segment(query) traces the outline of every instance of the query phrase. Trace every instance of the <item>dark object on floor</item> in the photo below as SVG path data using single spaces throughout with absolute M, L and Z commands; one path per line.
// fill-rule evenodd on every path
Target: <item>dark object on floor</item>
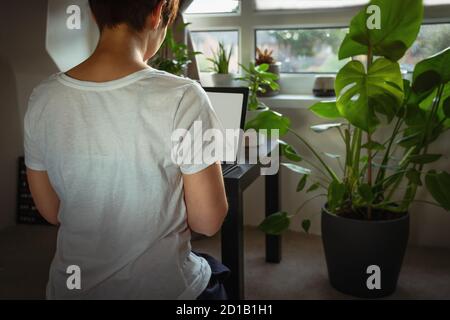
M 26 173 L 26 168 L 25 164 L 24 157 L 20 157 L 19 160 L 18 185 L 17 210 L 17 222 L 20 224 L 29 224 L 48 225 L 44 218 L 40 215 L 35 205 L 28 185 Z
M 213 257 L 207 254 L 204 254 L 193 252 L 197 255 L 204 258 L 208 263 L 212 271 L 211 278 L 207 287 L 203 292 L 196 300 L 228 300 L 224 285 L 223 286 L 224 281 L 228 278 L 230 274 L 230 270 Z
M 338 291 L 360 298 L 379 298 L 387 296 L 395 292 L 409 236 L 409 215 L 405 214 L 400 219 L 381 221 L 365 221 L 346 218 L 334 215 L 323 209 L 322 214 L 322 236 L 330 283 Z

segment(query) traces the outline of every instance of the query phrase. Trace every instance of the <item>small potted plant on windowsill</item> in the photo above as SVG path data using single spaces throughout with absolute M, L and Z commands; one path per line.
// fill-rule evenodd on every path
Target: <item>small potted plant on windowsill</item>
M 244 82 L 249 87 L 249 97 L 247 115 L 247 122 L 251 121 L 262 113 L 269 110 L 269 107 L 262 102 L 258 97 L 258 93 L 265 92 L 267 87 L 269 87 L 273 90 L 278 90 L 279 86 L 276 80 L 278 80 L 278 76 L 272 73 L 268 72 L 269 66 L 268 64 L 264 64 L 256 66 L 255 63 L 250 63 L 248 67 L 241 65 L 245 75 L 235 80 Z M 246 141 L 247 146 L 251 147 L 255 147 L 266 142 L 257 140 L 259 142 Z
M 249 90 L 249 97 L 247 117 L 247 121 L 249 121 L 256 117 L 260 113 L 266 111 L 269 109 L 259 98 L 257 94 L 266 92 L 266 88 L 268 87 L 275 91 L 279 89 L 277 81 L 279 77 L 275 74 L 269 72 L 269 65 L 267 64 L 255 65 L 254 63 L 250 63 L 248 67 L 241 65 L 244 72 L 244 76 L 235 79 L 243 82 L 248 86 Z
M 409 235 L 409 212 L 413 203 L 421 202 L 450 210 L 450 174 L 444 171 L 440 172 L 428 166 L 443 157 L 430 151 L 433 144 L 450 129 L 450 48 L 417 64 L 415 68 L 412 83 L 403 79 L 398 62 L 414 42 L 420 29 L 424 10 L 422 0 L 393 1 L 389 0 L 372 0 L 368 6 L 375 5 L 381 9 L 381 28 L 369 29 L 367 5 L 351 22 L 349 33 L 342 43 L 339 54 L 341 59 L 363 55 L 367 57 L 365 66 L 359 61 L 350 61 L 338 72 L 335 85 L 337 100 L 332 102 L 320 102 L 310 108 L 316 116 L 338 122 L 312 126 L 316 133 L 332 132 L 342 138 L 343 156 L 319 152 L 316 147 L 299 134 L 291 130 L 289 119 L 274 113 L 270 117 L 262 114 L 246 125 L 253 129 L 279 128 L 281 132 L 289 132 L 312 154 L 314 160 L 296 151 L 295 147 L 285 143 L 281 144 L 282 154 L 292 162 L 283 165 L 301 175 L 296 191 L 319 192 L 316 196 L 302 204 L 294 214 L 302 212 L 309 201 L 321 197 L 325 198 L 322 213 L 322 236 L 330 283 L 339 291 L 362 298 L 377 298 L 387 296 L 395 291 Z M 289 227 L 292 216 L 284 211 L 272 215 L 259 226 L 268 234 L 279 234 Z M 420 188 L 426 188 L 436 202 L 422 201 L 415 198 Z M 340 171 L 333 170 L 327 158 L 331 161 L 345 160 Z M 306 218 L 301 225 L 307 233 L 311 224 Z M 388 138 L 379 142 L 376 138 L 384 135 Z M 371 277 L 372 273 L 378 273 L 376 278 Z M 305 167 L 297 164 L 304 161 Z
M 261 49 L 257 48 L 255 65 L 257 66 L 267 64 L 269 67 L 267 71 L 271 73 L 277 75 L 278 79 L 274 81 L 279 84 L 280 70 L 281 64 L 280 62 L 276 62 L 273 56 L 273 50 L 265 49 L 263 52 Z M 274 89 L 267 85 L 262 85 L 265 90 L 264 92 L 260 91 L 257 96 L 264 97 L 271 97 L 276 95 L 280 93 L 280 88 Z
M 227 51 L 223 43 L 219 43 L 219 46 L 216 52 L 213 53 L 213 57 L 206 60 L 211 61 L 213 65 L 212 70 L 213 72 L 211 76 L 214 87 L 230 87 L 234 86 L 234 81 L 235 75 L 230 73 L 229 70 L 230 62 L 233 51 L 232 47 Z

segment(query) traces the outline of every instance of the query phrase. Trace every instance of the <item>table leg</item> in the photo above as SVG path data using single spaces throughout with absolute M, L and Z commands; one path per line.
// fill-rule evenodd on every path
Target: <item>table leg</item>
M 279 212 L 280 208 L 279 176 L 279 172 L 278 174 L 266 176 L 265 196 L 266 202 L 266 217 L 277 212 Z M 282 246 L 281 248 L 282 241 L 281 236 L 266 235 L 266 261 L 270 263 L 280 263 L 281 258 Z
M 231 270 L 231 275 L 226 281 L 224 285 L 230 300 L 239 300 L 244 299 L 244 258 L 243 223 L 243 194 L 238 184 L 226 184 L 227 194 L 229 206 L 229 211 L 222 228 L 221 236 L 222 258 L 222 263 Z

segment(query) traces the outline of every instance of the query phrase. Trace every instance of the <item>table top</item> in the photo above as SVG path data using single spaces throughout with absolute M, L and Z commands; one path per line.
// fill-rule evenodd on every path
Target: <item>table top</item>
M 228 182 L 239 180 L 245 187 L 253 182 L 257 178 L 261 175 L 261 170 L 262 166 L 260 163 L 256 164 L 250 164 L 244 163 L 246 164 L 239 164 L 225 175 L 224 176 L 225 182 L 230 181 Z M 268 141 L 268 143 L 263 145 L 259 147 L 247 147 L 246 153 L 253 152 L 258 152 L 261 147 L 268 151 L 267 155 L 271 153 L 279 144 L 278 141 Z

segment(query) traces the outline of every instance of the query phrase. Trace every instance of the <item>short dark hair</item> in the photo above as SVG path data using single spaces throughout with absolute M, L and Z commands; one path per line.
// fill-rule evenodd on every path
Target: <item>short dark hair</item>
M 91 10 L 96 20 L 100 30 L 103 30 L 105 27 L 112 28 L 122 23 L 124 23 L 136 31 L 143 31 L 148 15 L 163 1 L 164 5 L 162 16 L 164 27 L 170 24 L 177 18 L 179 4 L 179 0 L 89 0 Z

